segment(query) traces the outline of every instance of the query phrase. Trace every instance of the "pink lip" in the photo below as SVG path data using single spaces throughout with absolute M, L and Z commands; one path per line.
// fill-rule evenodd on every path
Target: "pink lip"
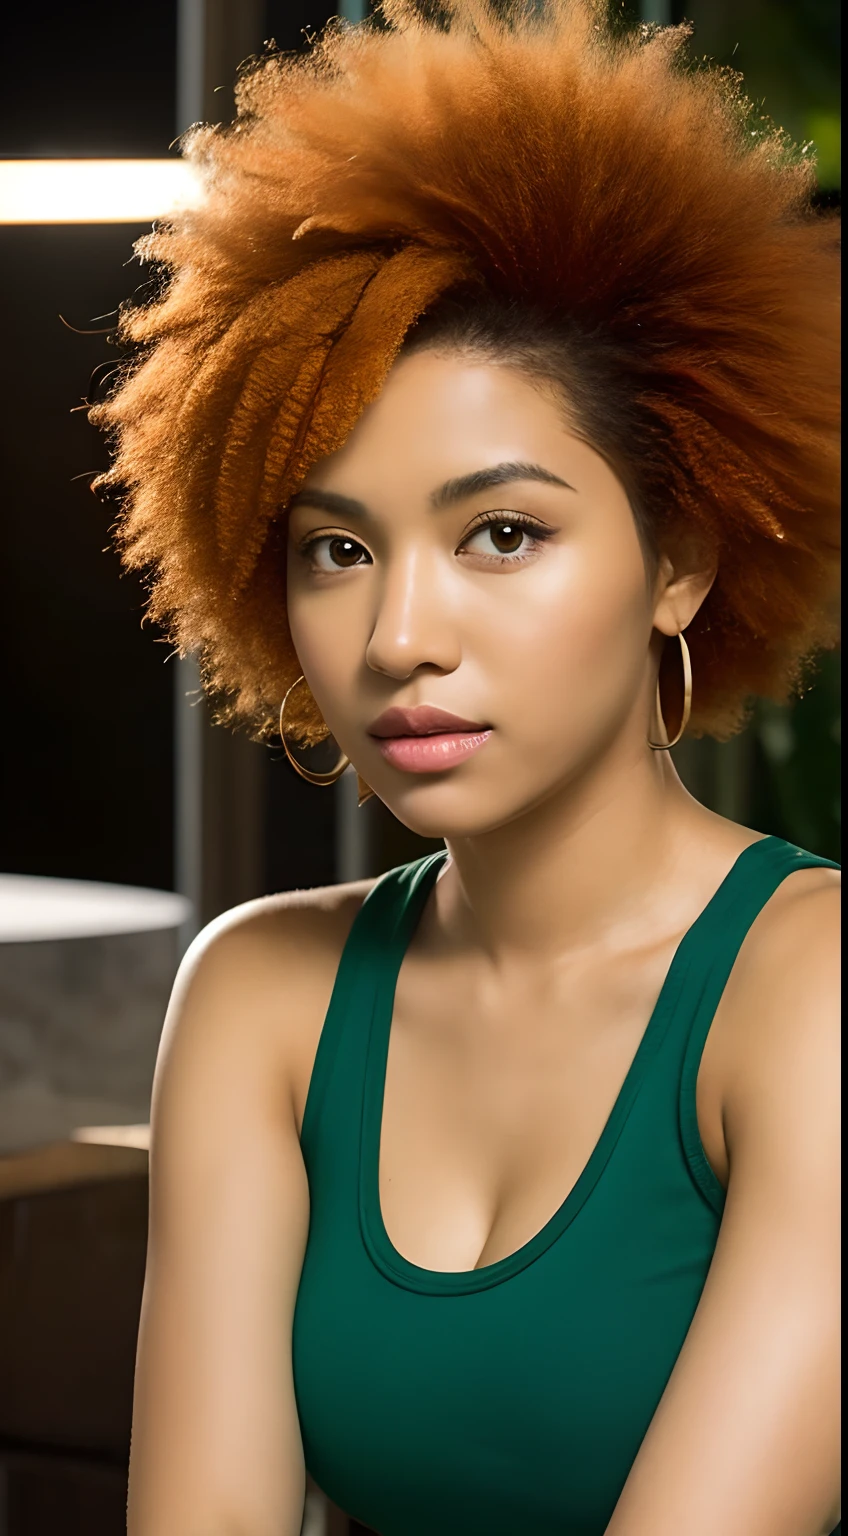
M 402 735 L 378 738 L 378 745 L 384 759 L 397 769 L 411 773 L 435 773 L 451 767 L 477 752 L 484 746 L 492 734 L 490 727 L 479 731 L 441 733 L 426 735 Z
M 430 705 L 421 705 L 409 708 L 392 707 L 383 712 L 369 727 L 369 734 L 376 739 L 384 759 L 399 770 L 412 773 L 435 773 L 453 766 L 481 749 L 492 734 L 491 727 L 483 723 L 466 719 Z
M 421 705 L 409 708 L 392 707 L 383 712 L 368 728 L 369 735 L 380 738 L 421 737 L 439 734 L 476 733 L 487 732 L 490 728 L 487 724 L 477 721 L 468 720 L 430 705 Z

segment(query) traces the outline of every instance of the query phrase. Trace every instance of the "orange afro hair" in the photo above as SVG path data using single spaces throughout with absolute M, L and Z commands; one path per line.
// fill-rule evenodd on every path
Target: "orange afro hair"
M 135 248 L 169 276 L 155 300 L 122 311 L 119 335 L 137 347 L 110 397 L 91 411 L 115 441 L 114 466 L 97 481 L 122 495 L 118 534 L 126 565 L 151 572 L 150 611 L 181 650 L 197 648 L 222 721 L 247 724 L 258 739 L 274 732 L 281 698 L 299 671 L 285 617 L 285 508 L 311 465 L 343 443 L 421 317 L 458 292 L 465 304 L 524 306 L 571 340 L 576 376 L 609 380 L 639 429 L 620 449 L 635 502 L 660 539 L 675 524 L 699 528 L 719 557 L 717 582 L 689 631 L 695 681 L 692 729 L 723 736 L 737 726 L 752 693 L 785 697 L 808 654 L 832 640 L 837 541 L 838 259 L 835 220 L 813 209 L 814 167 L 778 131 L 754 122 L 735 75 L 686 60 L 686 27 L 617 33 L 598 0 L 550 0 L 544 5 L 446 0 L 424 12 L 419 0 L 384 0 L 380 24 L 332 24 L 307 56 L 267 54 L 242 70 L 233 125 L 192 129 L 182 147 L 205 184 L 205 202 L 158 227 Z M 292 723 L 307 741 L 321 733 L 306 712 Z

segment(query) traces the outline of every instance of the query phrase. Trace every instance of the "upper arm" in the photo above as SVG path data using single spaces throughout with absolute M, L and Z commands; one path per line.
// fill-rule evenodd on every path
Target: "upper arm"
M 272 958 L 262 918 L 215 924 L 195 941 L 179 972 L 164 1026 L 155 1074 L 151 1118 L 149 1245 L 136 1365 L 128 1513 L 128 1536 L 298 1536 L 304 1507 L 304 1468 L 291 1371 L 291 1324 L 308 1228 L 308 1189 L 284 1077 L 277 1069 L 280 1032 L 291 1026 L 278 955 Z
M 733 1022 L 739 1038 L 723 1100 L 730 1169 L 727 1199 L 713 1262 L 686 1341 L 607 1530 L 610 1536 L 668 1536 L 683 1529 L 695 1536 L 824 1536 L 839 1519 L 839 1060 L 840 1048 L 838 895 L 829 880 L 786 895 L 752 935 L 733 981 Z

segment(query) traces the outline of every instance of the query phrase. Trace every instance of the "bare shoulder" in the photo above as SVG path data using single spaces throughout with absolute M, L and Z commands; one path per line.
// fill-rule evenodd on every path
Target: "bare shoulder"
M 757 1123 L 774 1105 L 787 1125 L 795 1114 L 815 1122 L 826 1086 L 838 1079 L 841 1044 L 840 973 L 841 947 L 841 882 L 838 870 L 812 867 L 790 874 L 761 911 L 746 938 L 730 978 L 720 1010 L 725 1106 L 729 1145 L 732 1128 Z
M 688 1466 L 679 1484 L 681 1508 L 697 1509 L 703 1531 L 831 1531 L 838 1518 L 839 1461 L 840 1177 L 838 942 L 838 877 L 834 871 L 812 868 L 789 875 L 760 913 L 743 943 L 715 1022 L 721 1024 L 723 1089 L 720 1118 L 728 1152 L 727 1198 L 707 1281 L 683 1347 L 608 1530 L 669 1530 L 671 1468 Z
M 198 935 L 180 966 L 165 1021 L 154 1077 L 151 1111 L 150 1230 L 135 1382 L 128 1508 L 128 1536 L 182 1536 L 189 1531 L 260 1530 L 294 1536 L 302 1526 L 305 1470 L 291 1366 L 291 1327 L 309 1224 L 308 1185 L 292 1109 L 302 1074 L 309 1072 L 343 942 L 371 882 L 254 901 L 224 914 Z
M 190 953 L 194 962 L 224 970 L 234 967 L 239 974 L 244 960 L 249 957 L 262 967 L 291 969 L 292 958 L 302 956 L 309 962 L 325 953 L 332 954 L 339 943 L 343 944 L 358 910 L 376 881 L 367 879 L 357 882 L 285 892 L 249 901 L 227 911 L 206 926 L 193 942 Z
M 203 1010 L 203 1001 L 215 999 L 215 1016 L 231 1022 L 245 1044 L 262 1053 L 265 1065 L 289 1095 L 299 1130 L 311 1068 L 342 951 L 356 915 L 375 882 L 374 878 L 346 884 L 287 892 L 250 901 L 220 915 L 197 936 L 184 960 L 175 990 L 189 990 L 208 1021 L 212 1010 Z
M 813 867 L 796 871 L 783 881 L 756 919 L 742 947 L 732 980 L 735 998 L 751 1012 L 761 1015 L 766 1007 L 783 1015 L 800 1007 L 805 1015 L 809 1010 L 803 999 L 812 999 L 816 1007 L 829 1000 L 838 1001 L 840 948 L 841 872 L 836 869 Z

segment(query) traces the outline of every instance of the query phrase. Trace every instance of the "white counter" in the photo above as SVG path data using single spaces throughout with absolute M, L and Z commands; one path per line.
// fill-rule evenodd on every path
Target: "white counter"
M 177 930 L 190 914 L 187 901 L 173 893 L 92 882 L 0 874 L 0 1153 L 19 1151 L 71 1136 L 78 1127 L 136 1125 L 149 1119 L 150 1091 L 158 1041 L 177 964 Z

